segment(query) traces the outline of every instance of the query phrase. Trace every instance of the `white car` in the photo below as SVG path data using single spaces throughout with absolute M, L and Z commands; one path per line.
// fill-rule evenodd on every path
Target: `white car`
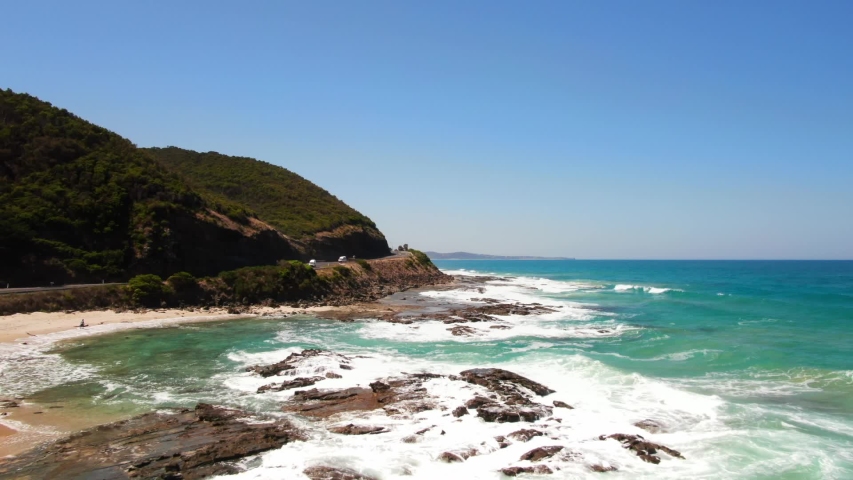
M 308 265 L 313 268 L 316 267 L 316 260 L 312 259 L 308 262 Z
M 343 263 L 347 262 L 347 257 L 345 256 L 341 256 L 338 258 L 338 262 L 341 263 Z

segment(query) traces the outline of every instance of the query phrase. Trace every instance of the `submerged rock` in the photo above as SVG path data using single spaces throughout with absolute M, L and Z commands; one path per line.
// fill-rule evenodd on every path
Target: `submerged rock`
M 537 436 L 542 436 L 545 434 L 539 430 L 531 429 L 521 429 L 511 433 L 506 436 L 508 437 L 522 442 L 526 442 L 533 438 Z
M 257 393 L 263 393 L 269 391 L 276 392 L 296 388 L 300 388 L 313 385 L 317 382 L 326 379 L 325 375 L 324 377 L 300 377 L 293 380 L 284 382 L 280 384 L 271 383 L 258 388 Z
M 174 413 L 151 413 L 86 430 L 59 441 L 42 445 L 0 464 L 0 478 L 96 478 L 100 480 L 138 478 L 167 478 L 191 480 L 212 476 L 237 473 L 241 470 L 236 462 L 242 458 L 280 447 L 292 441 L 305 439 L 302 433 L 285 419 L 265 419 L 266 423 L 246 422 L 247 419 L 262 420 L 241 411 L 226 409 L 200 403 L 194 410 L 181 410 Z
M 462 416 L 465 415 L 469 414 L 469 413 L 468 409 L 464 406 L 459 406 L 452 411 L 452 415 L 457 418 Z
M 613 466 L 604 466 L 599 464 L 595 464 L 593 465 L 589 465 L 588 467 L 591 471 L 598 472 L 604 472 L 615 471 L 619 470 L 615 467 Z
M 617 433 L 610 435 L 600 435 L 599 440 L 614 439 L 621 442 L 624 448 L 632 450 L 643 460 L 649 463 L 658 464 L 661 457 L 654 455 L 660 451 L 664 452 L 673 457 L 677 458 L 684 459 L 680 452 L 666 446 L 646 441 L 641 435 L 634 435 Z
M 502 473 L 507 476 L 513 477 L 523 473 L 540 474 L 551 474 L 554 472 L 546 465 L 534 465 L 536 466 L 517 467 L 519 466 L 512 467 L 508 467 L 501 470 Z
M 363 475 L 353 470 L 342 468 L 322 466 L 314 466 L 306 469 L 302 472 L 311 480 L 377 480 L 373 477 Z
M 554 407 L 560 408 L 575 409 L 572 406 L 562 401 L 558 400 L 554 400 L 553 403 Z
M 349 435 L 354 435 L 375 434 L 389 432 L 385 427 L 377 426 L 361 425 L 347 424 L 349 425 L 329 428 L 328 430 L 334 433 Z
M 651 433 L 658 433 L 664 430 L 664 426 L 660 423 L 654 420 L 646 419 L 641 421 L 634 424 L 637 427 L 645 430 Z
M 245 371 L 256 373 L 265 378 L 272 376 L 279 375 L 290 370 L 294 370 L 302 366 L 301 364 L 307 359 L 320 356 L 328 357 L 337 362 L 349 362 L 349 358 L 332 352 L 318 349 L 306 349 L 299 353 L 293 353 L 283 360 L 274 364 L 266 365 L 258 365 L 247 367 Z M 339 366 L 343 369 L 352 369 L 344 363 Z M 320 372 L 311 372 L 314 373 L 322 373 Z

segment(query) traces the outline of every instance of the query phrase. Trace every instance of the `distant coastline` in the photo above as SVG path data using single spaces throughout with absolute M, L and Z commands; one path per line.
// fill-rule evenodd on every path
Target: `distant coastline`
M 439 253 L 438 252 L 426 251 L 425 254 L 433 260 L 575 260 L 574 258 L 566 257 L 550 257 L 528 256 L 504 256 L 480 254 L 465 252 Z

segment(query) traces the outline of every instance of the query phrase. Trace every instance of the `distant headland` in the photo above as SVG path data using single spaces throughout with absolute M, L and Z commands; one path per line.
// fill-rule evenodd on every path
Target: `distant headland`
M 428 251 L 425 254 L 433 260 L 574 260 L 574 258 L 564 257 L 550 257 L 528 256 L 504 256 L 480 254 L 464 252 L 440 253 L 436 252 Z

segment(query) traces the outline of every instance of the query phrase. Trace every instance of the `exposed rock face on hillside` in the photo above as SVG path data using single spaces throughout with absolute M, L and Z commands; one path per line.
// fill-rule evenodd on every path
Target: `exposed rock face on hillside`
M 183 179 L 204 198 L 214 204 L 222 205 L 226 210 L 239 212 L 246 217 L 260 219 L 289 238 L 300 253 L 299 259 L 306 260 L 310 258 L 333 260 L 343 255 L 364 258 L 375 258 L 387 255 L 389 251 L 388 243 L 373 221 L 317 185 L 282 167 L 251 158 L 228 156 L 213 152 L 202 153 L 173 147 L 144 149 L 146 153 Z
M 320 232 L 304 240 L 305 250 L 305 255 L 316 259 L 333 260 L 342 255 L 361 258 L 376 258 L 388 255 L 389 249 L 386 239 L 376 228 L 368 226 L 347 225 L 338 227 L 331 231 Z

